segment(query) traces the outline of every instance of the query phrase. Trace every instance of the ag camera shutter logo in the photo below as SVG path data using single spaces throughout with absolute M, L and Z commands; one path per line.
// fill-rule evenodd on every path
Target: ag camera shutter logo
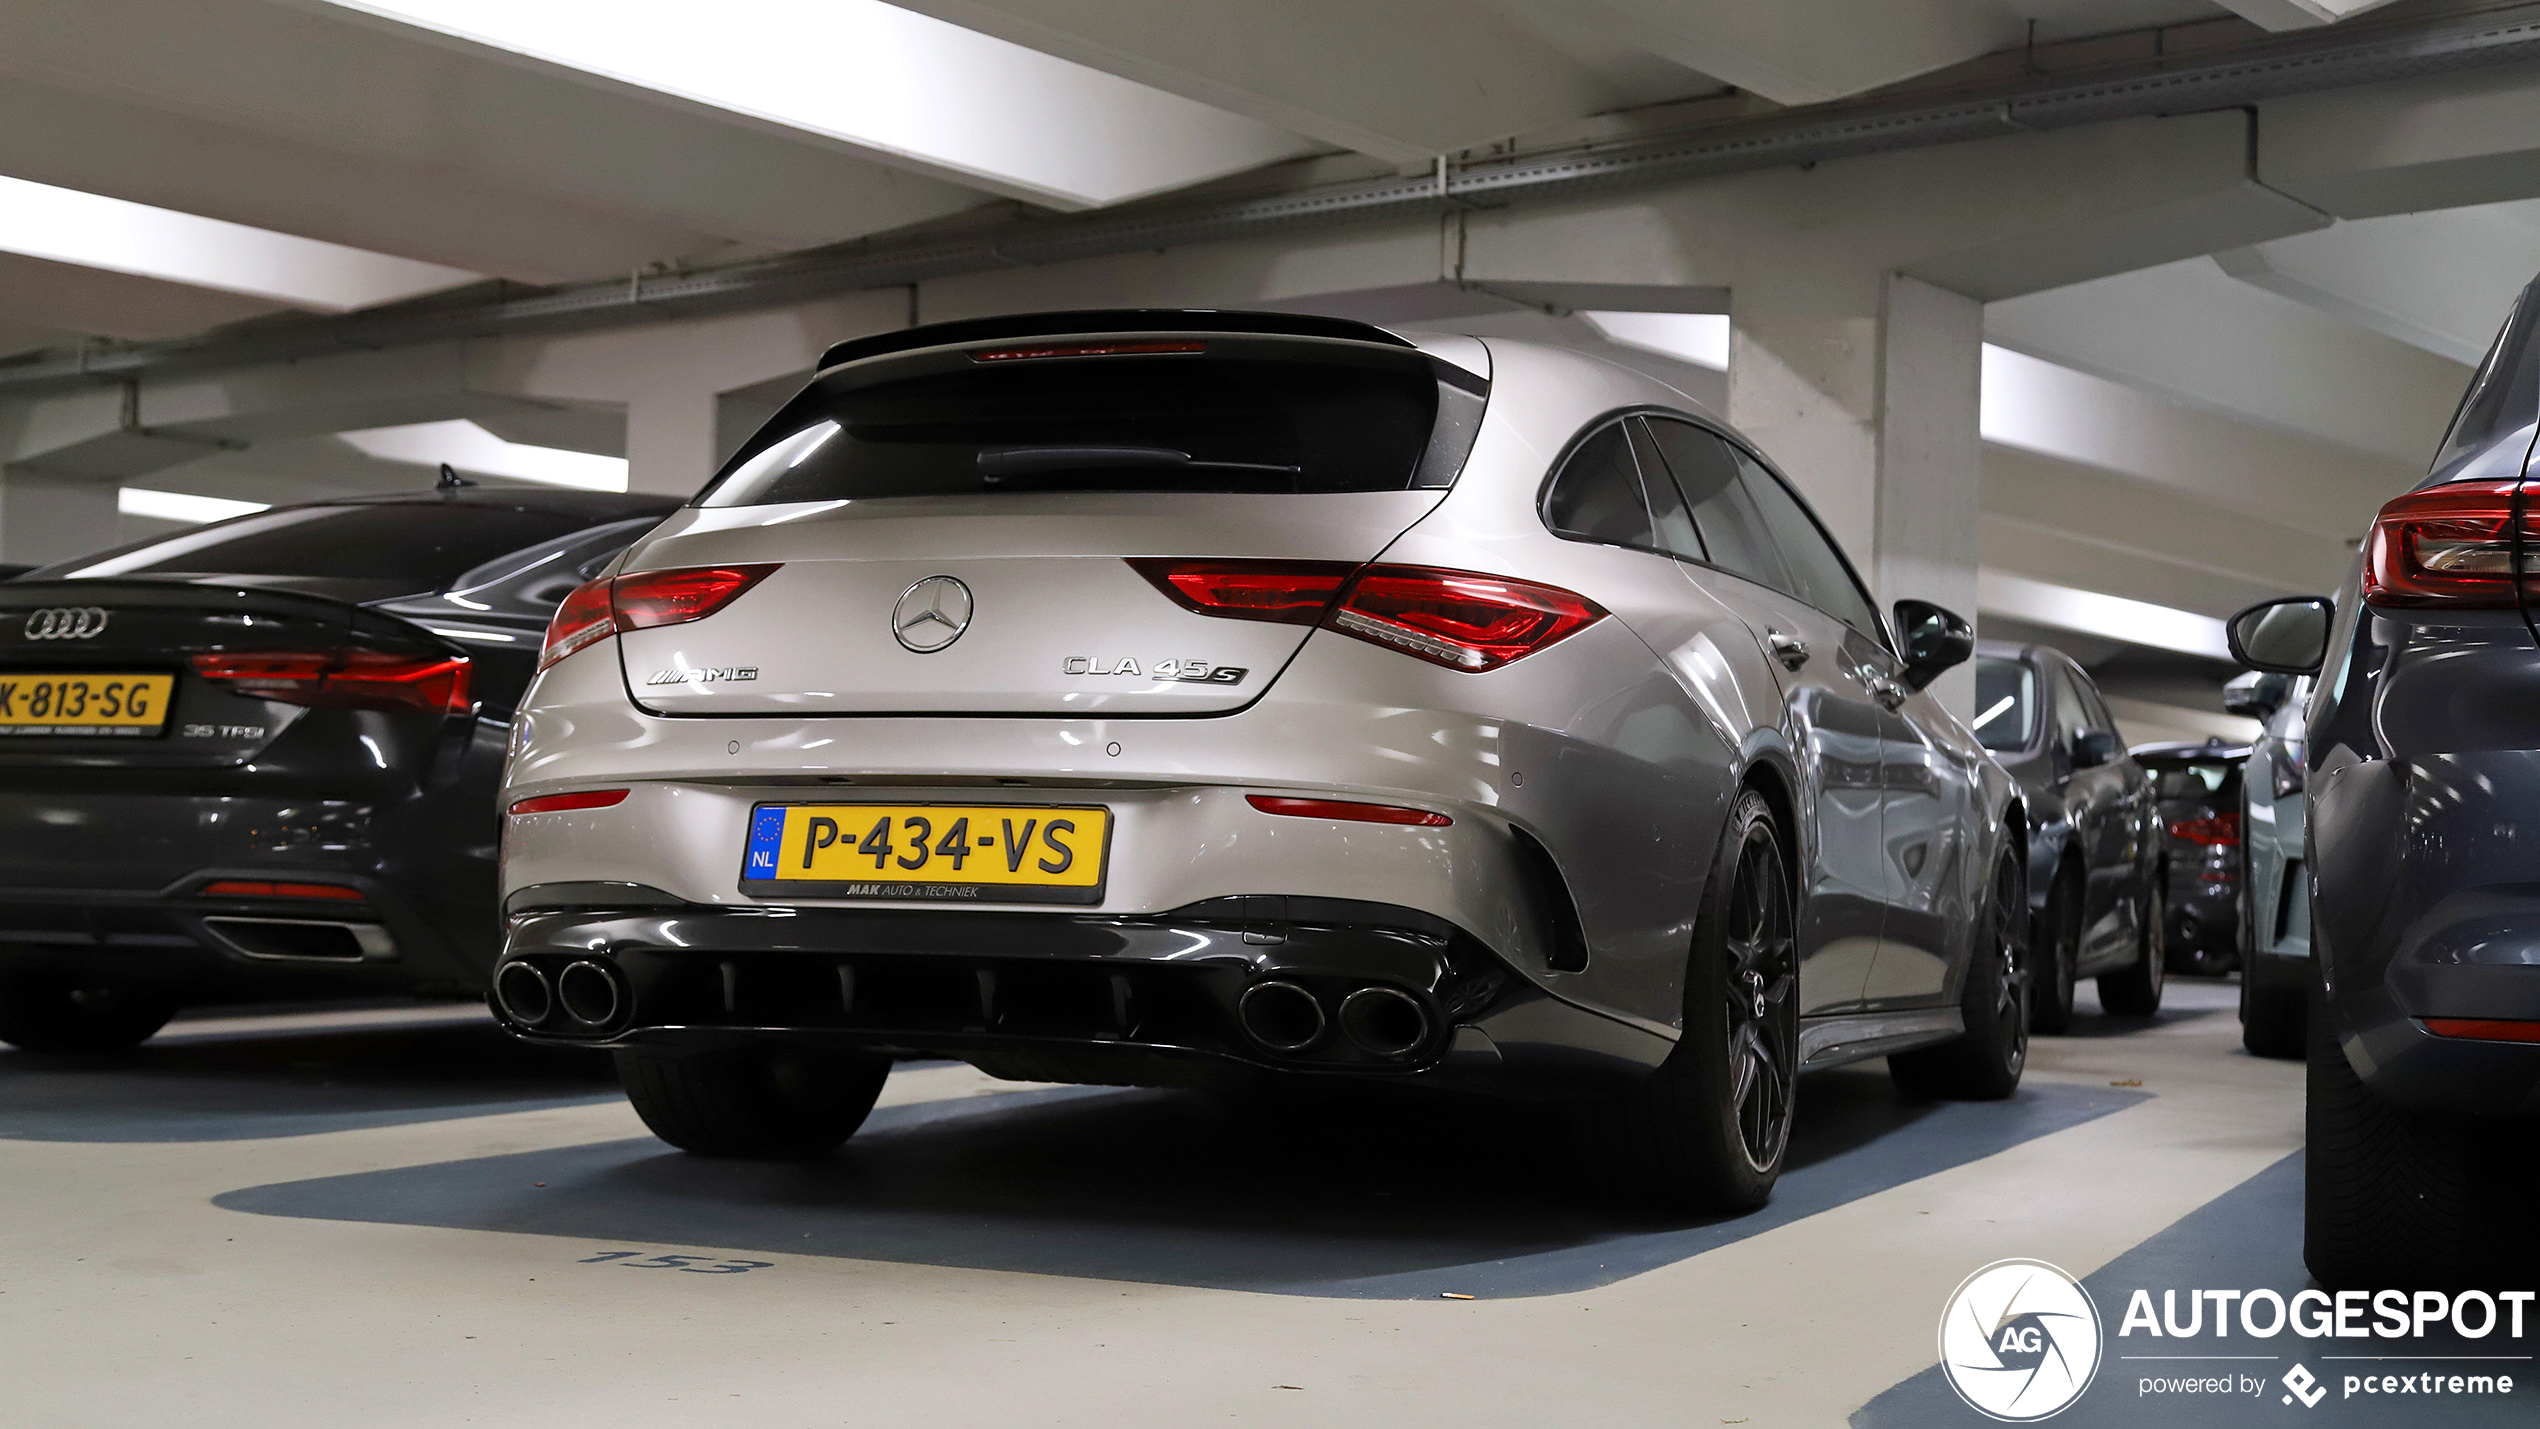
M 1981 1414 L 2006 1422 L 2030 1422 L 2050 1418 L 2078 1400 L 2095 1377 L 2103 1352 L 2102 1325 L 2094 1304 L 2079 1282 L 2052 1264 L 2014 1258 L 1987 1265 L 1963 1281 L 1946 1303 L 1938 1333 L 1942 1373 L 1962 1399 Z

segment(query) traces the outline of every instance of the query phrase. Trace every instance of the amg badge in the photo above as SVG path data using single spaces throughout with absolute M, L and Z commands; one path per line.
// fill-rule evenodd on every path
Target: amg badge
M 1104 657 L 1071 656 L 1063 658 L 1062 671 L 1069 675 L 1118 676 L 1169 681 L 1239 685 L 1248 673 L 1247 667 L 1217 666 L 1206 660 L 1166 658 L 1145 666 L 1130 656 L 1107 661 Z
M 648 687 L 681 684 L 702 684 L 721 681 L 755 681 L 758 677 L 758 667 L 724 667 L 720 668 L 675 669 L 658 672 L 646 682 Z

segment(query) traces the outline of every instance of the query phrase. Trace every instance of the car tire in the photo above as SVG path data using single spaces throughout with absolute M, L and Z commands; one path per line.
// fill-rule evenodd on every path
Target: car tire
M 32 1053 L 98 1053 L 128 1050 L 154 1035 L 178 1011 L 177 1001 L 164 995 L 142 992 L 74 972 L 19 972 L 0 977 L 0 1041 Z
M 2240 987 L 2240 1017 L 2243 1027 L 2243 1047 L 2253 1055 L 2278 1059 L 2297 1059 L 2306 1056 L 2307 995 L 2298 988 L 2259 987 L 2254 984 L 2255 967 L 2243 969 Z
M 1684 1032 L 1659 1069 L 1597 1109 L 1592 1133 L 1627 1200 L 1667 1215 L 1751 1211 L 1768 1201 L 1787 1152 L 1798 1072 L 1798 981 L 1796 951 L 1796 888 L 1786 841 L 1767 799 L 1752 789 L 1740 792 L 1725 826 L 1696 925 L 1685 985 Z
M 1916 1097 L 1979 1100 L 2004 1100 L 2017 1090 L 2025 1066 L 2030 1009 L 2025 910 L 2027 906 L 2025 863 L 2016 850 L 2006 850 L 1999 861 L 1987 907 L 1973 934 L 1974 944 L 1963 984 L 1962 1009 L 1967 1031 L 1953 1042 L 1889 1057 L 1890 1074 L 1900 1089 Z
M 2534 1159 L 2525 1150 L 2533 1126 L 2529 1120 L 2474 1120 L 2394 1107 L 2374 1095 L 2353 1071 L 2315 991 L 2308 999 L 2304 1260 L 2316 1281 L 2325 1289 L 2456 1288 L 2512 1282 L 2535 1268 L 2526 1201 Z
M 2097 977 L 2101 1003 L 2108 1013 L 2125 1016 L 2151 1016 L 2160 1010 L 2166 979 L 2166 899 L 2162 876 L 2157 875 L 2143 896 L 2138 955 L 2125 968 Z
M 863 1124 L 892 1066 L 886 1058 L 792 1050 L 724 1049 L 703 1053 L 671 1053 L 641 1048 L 620 1050 L 614 1055 L 620 1079 L 637 1114 L 657 1137 L 684 1151 L 705 1157 L 769 1160 L 812 1160 L 833 1151 Z
M 2041 927 L 2032 942 L 2034 967 L 2031 977 L 2031 1029 L 2036 1032 L 2059 1034 L 2069 1030 L 2072 1022 L 2083 905 L 2077 877 L 2060 873 L 2048 899 Z

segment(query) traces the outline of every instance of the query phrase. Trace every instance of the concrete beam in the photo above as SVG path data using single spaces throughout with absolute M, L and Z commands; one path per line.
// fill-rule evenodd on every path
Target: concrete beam
M 2540 199 L 2341 222 L 2331 228 L 2214 255 L 2222 270 L 2243 281 L 2462 365 L 2480 362 L 2517 294 L 2540 269 Z
M 2268 186 L 2339 218 L 2356 218 L 2540 197 L 2540 66 L 2518 66 L 2293 97 L 2259 105 L 2258 174 Z
M 2271 31 L 2288 31 L 2328 25 L 2393 2 L 2389 0 L 2216 0 L 2221 6 Z
M 1569 0 L 1558 8 L 1670 61 L 1786 105 L 1840 99 L 2019 43 L 2023 20 L 2008 7 L 1956 0 L 1789 0 L 1774 4 L 1687 4 L 1680 0 Z
M 904 7 L 1395 164 L 1413 163 L 1597 112 L 1623 100 L 1609 85 L 1491 7 L 1466 0 L 1397 0 L 1377 6 L 1345 0 L 1291 0 L 1274 7 L 1214 0 L 901 0 Z

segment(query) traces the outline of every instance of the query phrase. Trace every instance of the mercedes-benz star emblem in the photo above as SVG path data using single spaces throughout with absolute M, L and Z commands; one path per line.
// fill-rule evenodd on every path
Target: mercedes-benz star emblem
M 108 624 L 109 611 L 98 607 L 58 607 L 38 609 L 27 615 L 21 635 L 27 640 L 89 639 L 101 634 Z
M 899 643 L 914 653 L 933 653 L 947 648 L 964 633 L 973 616 L 973 597 L 967 586 L 955 577 L 936 575 L 920 580 L 907 589 L 896 604 L 892 618 L 892 629 Z

